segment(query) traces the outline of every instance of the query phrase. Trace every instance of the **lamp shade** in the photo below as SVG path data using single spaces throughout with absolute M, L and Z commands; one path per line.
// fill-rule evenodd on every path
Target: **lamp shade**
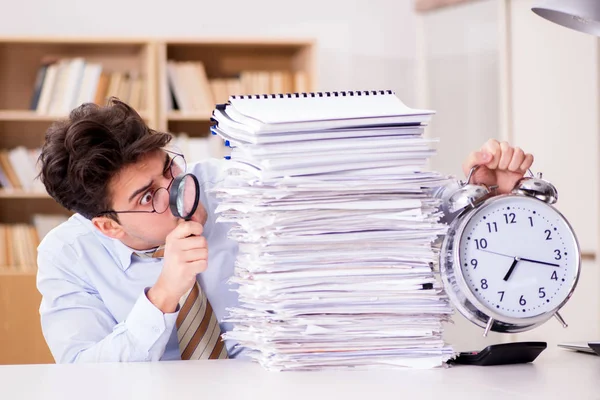
M 569 28 L 586 33 L 600 36 L 600 0 L 552 0 L 541 3 L 541 5 L 532 7 L 532 11 L 538 15 L 550 21 Z

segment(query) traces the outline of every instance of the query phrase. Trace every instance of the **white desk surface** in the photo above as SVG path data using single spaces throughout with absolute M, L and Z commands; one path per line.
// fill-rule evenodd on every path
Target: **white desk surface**
M 328 399 L 336 400 L 357 399 L 365 400 L 394 399 L 517 399 L 560 399 L 565 400 L 600 399 L 600 357 L 549 347 L 533 363 L 510 366 L 481 367 L 455 366 L 445 369 L 421 370 L 406 369 L 398 370 L 295 372 L 268 372 L 257 364 L 236 360 L 200 361 L 179 361 L 148 363 L 112 364 L 0 366 L 0 399 L 94 400 L 139 399 L 149 400 L 160 399 L 210 399 L 305 400 Z

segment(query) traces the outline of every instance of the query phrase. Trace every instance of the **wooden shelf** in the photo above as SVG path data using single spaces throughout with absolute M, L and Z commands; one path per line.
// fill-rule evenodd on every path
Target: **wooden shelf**
M 52 122 L 56 120 L 67 118 L 67 115 L 49 115 L 39 114 L 34 111 L 26 110 L 0 110 L 0 121 L 20 121 L 24 122 L 33 121 L 48 122 Z M 141 111 L 140 114 L 144 119 L 149 119 L 150 115 L 147 111 Z
M 141 37 L 80 37 L 66 36 L 62 37 L 58 36 L 13 36 L 0 38 L 0 42 L 4 43 L 25 45 L 23 44 L 31 44 L 35 45 L 44 44 L 52 45 L 63 44 L 76 45 L 74 44 L 89 45 L 100 45 L 104 46 L 109 45 L 145 45 L 150 42 L 149 38 Z
M 213 38 L 167 38 L 157 41 L 174 45 L 211 46 L 245 46 L 268 47 L 302 47 L 313 46 L 317 43 L 311 39 L 297 38 L 284 38 L 268 37 L 264 38 L 252 37 L 222 38 L 217 37 Z
M 32 364 L 53 363 L 54 361 L 43 336 L 41 328 L 39 310 L 41 296 L 36 286 L 36 272 L 24 272 L 0 274 L 0 293 L 2 293 L 2 301 L 0 301 L 0 314 L 2 318 L 3 325 L 0 331 L 0 343 L 2 343 L 2 351 L 0 351 L 0 364 Z
M 0 199 L 52 199 L 47 193 L 43 192 L 32 192 L 21 190 L 0 190 Z
M 0 276 L 28 276 L 37 275 L 37 266 L 29 267 L 24 270 L 20 267 L 6 266 L 0 266 Z
M 51 121 L 60 118 L 59 116 L 54 116 L 37 114 L 36 112 L 27 110 L 0 110 L 0 121 Z

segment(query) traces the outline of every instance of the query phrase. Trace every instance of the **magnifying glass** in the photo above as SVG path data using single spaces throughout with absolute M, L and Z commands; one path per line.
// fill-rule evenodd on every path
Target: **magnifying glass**
M 191 174 L 185 174 L 174 178 L 169 193 L 169 206 L 171 211 L 174 216 L 187 220 L 190 220 L 192 216 L 196 211 L 199 203 L 199 183 L 197 177 Z

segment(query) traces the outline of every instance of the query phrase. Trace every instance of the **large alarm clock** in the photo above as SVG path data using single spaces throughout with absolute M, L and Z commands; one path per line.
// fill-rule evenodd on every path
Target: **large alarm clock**
M 559 312 L 571 296 L 577 284 L 580 272 L 580 249 L 575 232 L 564 216 L 553 205 L 558 199 L 557 189 L 549 182 L 542 179 L 542 175 L 521 178 L 510 194 L 494 196 L 494 189 L 482 185 L 470 183 L 475 167 L 466 181 L 444 188 L 439 195 L 443 200 L 442 208 L 451 221 L 440 248 L 440 272 L 447 294 L 457 310 L 470 321 L 485 329 L 484 336 L 490 331 L 513 333 L 528 330 L 538 326 L 554 316 L 563 326 L 567 326 Z

